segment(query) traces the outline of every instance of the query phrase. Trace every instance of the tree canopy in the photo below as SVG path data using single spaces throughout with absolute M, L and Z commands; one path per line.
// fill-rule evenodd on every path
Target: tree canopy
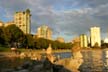
M 1 41 L 0 39 L 0 44 L 6 44 L 12 46 L 13 45 L 17 45 L 17 44 L 21 46 L 22 48 L 26 48 L 39 49 L 47 49 L 49 44 L 51 44 L 53 49 L 68 49 L 72 48 L 72 43 L 63 43 L 55 40 L 55 41 L 42 38 L 39 38 L 35 37 L 34 39 L 33 35 L 29 34 L 24 34 L 22 30 L 17 27 L 16 25 L 12 24 L 10 25 L 9 25 L 5 27 L 0 27 L 0 37 Z
M 23 34 L 22 30 L 19 29 L 16 25 L 12 24 L 13 25 L 10 25 L 4 28 L 5 32 L 4 30 L 5 39 L 6 43 L 10 44 L 10 45 L 15 42 L 18 42 L 16 43 L 21 42 L 22 42 L 24 38 L 24 32 Z

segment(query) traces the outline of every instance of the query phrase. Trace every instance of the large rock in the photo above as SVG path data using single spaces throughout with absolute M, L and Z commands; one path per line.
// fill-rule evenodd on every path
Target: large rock
M 29 70 L 25 69 L 17 71 L 12 71 L 15 72 L 29 72 Z
M 24 62 L 24 63 L 21 67 L 24 69 L 28 69 L 32 66 L 32 62 L 28 61 Z
M 80 51 L 76 51 L 78 52 L 73 53 L 73 57 L 71 58 L 63 59 L 58 61 L 57 64 L 63 65 L 65 67 L 70 70 L 74 72 L 80 72 L 78 70 L 80 66 L 83 62 L 83 57 Z
M 41 65 L 36 65 L 32 68 L 31 72 L 44 72 L 43 69 L 43 64 L 39 64 Z
M 31 61 L 27 61 L 23 63 L 23 65 L 13 69 L 5 69 L 1 71 L 0 72 L 72 72 L 68 70 L 63 66 L 62 65 L 58 65 L 51 63 L 49 59 L 47 58 L 43 61 L 34 61 L 36 60 Z
M 13 72 L 15 70 L 13 69 L 4 69 L 0 70 L 0 72 Z
M 65 68 L 63 67 L 65 66 L 59 65 L 53 65 L 53 72 L 71 72 L 71 71 Z

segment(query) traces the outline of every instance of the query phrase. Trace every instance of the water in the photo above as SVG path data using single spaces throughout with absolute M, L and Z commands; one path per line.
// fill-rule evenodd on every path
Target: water
M 82 72 L 108 72 L 108 68 L 107 70 L 108 66 L 108 61 L 107 54 L 108 56 L 107 50 L 89 50 L 87 51 L 82 51 L 83 59 L 84 61 L 80 67 L 81 71 Z
M 13 68 L 17 67 L 21 65 L 26 61 L 31 60 L 29 58 L 23 59 L 22 59 L 15 57 L 8 58 L 4 56 L 0 55 L 0 70 L 4 68 Z M 71 53 L 69 52 L 64 52 L 62 53 L 54 53 L 55 56 L 58 56 L 59 55 L 61 59 L 66 58 L 67 58 L 71 57 Z M 44 55 L 46 54 L 41 54 Z
M 90 50 L 86 51 L 82 51 L 83 59 L 84 61 L 80 67 L 80 72 L 108 72 L 108 50 Z M 5 68 L 14 68 L 20 65 L 25 61 L 28 59 L 25 60 L 22 60 L 18 58 L 13 58 L 9 59 L 7 58 L 3 58 L 1 59 L 0 60 L 0 69 Z M 71 52 L 64 52 L 60 53 L 54 53 L 55 56 L 58 56 L 59 55 L 61 59 L 66 58 L 72 57 L 71 56 Z
M 81 69 L 81 71 L 79 72 L 108 72 L 108 50 L 85 50 L 81 52 L 83 56 L 83 61 L 84 61 L 81 65 L 79 69 Z M 64 52 L 62 53 L 56 53 L 53 55 L 58 56 L 58 55 L 62 58 L 60 59 L 67 58 L 71 57 L 71 52 Z
M 70 58 L 72 56 L 71 52 L 63 52 L 61 53 L 55 53 L 53 54 L 57 57 L 58 56 L 60 56 L 60 59 L 66 58 Z
M 22 65 L 25 61 L 29 61 L 31 59 L 25 58 L 26 59 L 21 59 L 17 57 L 12 57 L 10 58 L 6 57 L 2 57 L 4 58 L 0 58 L 0 71 L 4 69 L 10 69 L 15 68 Z
M 72 53 L 71 52 L 62 52 L 58 53 L 54 53 L 52 54 L 56 57 L 58 57 L 59 55 L 60 59 L 66 58 L 70 58 L 72 55 Z M 46 54 L 44 53 L 40 54 L 44 57 Z

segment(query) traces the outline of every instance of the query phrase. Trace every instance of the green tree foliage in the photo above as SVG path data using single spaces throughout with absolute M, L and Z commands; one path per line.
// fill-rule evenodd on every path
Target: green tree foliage
M 34 46 L 34 40 L 32 35 L 30 34 L 26 34 L 25 36 L 24 43 L 24 47 L 29 48 L 33 48 Z
M 25 34 L 22 32 L 23 31 L 19 29 L 16 25 L 12 24 L 13 25 L 10 25 L 6 27 L 0 27 L 0 44 L 4 44 L 5 43 L 11 46 L 14 45 L 12 44 L 19 46 L 17 45 L 21 45 L 21 47 L 30 48 L 34 49 L 32 48 L 39 49 L 47 49 L 50 43 L 53 49 L 71 49 L 72 47 L 72 43 L 64 43 L 57 41 L 50 40 L 42 38 L 36 38 L 38 37 L 33 38 L 33 35 L 29 34 Z
M 102 43 L 101 48 L 103 49 L 104 48 L 108 48 L 108 43 Z
M 43 38 L 39 38 L 35 39 L 35 48 L 38 49 L 46 49 L 48 46 L 48 40 Z
M 98 43 L 96 42 L 93 47 L 94 48 L 100 48 Z
M 5 44 L 5 39 L 4 28 L 2 25 L 0 28 L 0 44 L 3 45 Z
M 10 25 L 6 27 L 5 28 L 5 39 L 8 44 L 13 44 L 11 43 L 18 42 L 16 43 L 20 42 L 21 43 L 22 42 L 24 38 L 24 34 L 16 25 L 12 24 L 13 25 Z
M 72 43 L 62 43 L 58 41 L 47 40 L 47 39 L 42 38 L 38 38 L 36 39 L 35 40 L 35 48 L 38 49 L 47 49 L 49 44 L 51 44 L 52 48 L 55 49 L 71 49 L 72 47 Z

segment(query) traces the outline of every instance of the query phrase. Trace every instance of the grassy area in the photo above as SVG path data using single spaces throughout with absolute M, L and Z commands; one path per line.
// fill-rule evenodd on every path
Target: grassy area
M 0 52 L 7 52 L 11 51 L 10 48 L 2 47 L 0 45 Z
M 45 50 L 34 50 L 36 49 L 33 50 L 29 49 L 19 48 L 18 51 L 23 52 L 27 52 L 31 51 L 39 53 L 45 53 Z M 12 50 L 9 48 L 0 46 L 0 52 L 10 52 Z M 68 50 L 64 49 L 56 49 L 58 50 L 54 50 L 52 51 L 57 53 L 58 52 L 70 52 L 71 50 L 66 49 Z
M 30 51 L 40 53 L 45 53 L 47 51 L 43 50 L 39 50 L 33 49 L 35 50 L 27 49 L 17 49 L 21 52 L 29 52 Z M 71 50 L 66 49 L 68 50 L 64 49 L 58 49 L 56 50 L 52 50 L 53 53 L 57 52 L 55 53 L 66 52 L 71 52 Z

